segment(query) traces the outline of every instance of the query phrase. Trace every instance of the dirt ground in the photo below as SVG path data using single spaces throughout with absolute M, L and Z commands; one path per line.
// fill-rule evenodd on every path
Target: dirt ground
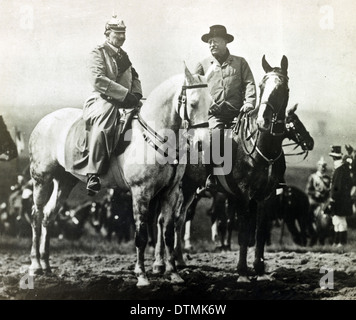
M 181 285 L 172 285 L 167 277 L 152 274 L 153 254 L 146 253 L 146 266 L 151 285 L 144 288 L 137 288 L 134 273 L 135 256 L 133 241 L 124 246 L 116 244 L 109 250 L 107 244 L 81 239 L 80 243 L 73 244 L 57 240 L 53 241 L 51 260 L 53 271 L 52 275 L 43 275 L 28 279 L 27 272 L 29 264 L 29 250 L 30 240 L 15 240 L 8 241 L 1 239 L 0 244 L 0 300 L 30 300 L 34 299 L 77 300 L 100 299 L 109 300 L 168 300 L 179 299 L 202 300 L 349 300 L 356 299 L 356 253 L 353 249 L 353 244 L 347 245 L 344 249 L 334 248 L 309 248 L 293 247 L 282 249 L 268 248 L 265 257 L 269 275 L 273 277 L 272 281 L 258 281 L 252 276 L 250 283 L 237 283 L 236 265 L 238 254 L 238 246 L 233 247 L 232 251 L 215 252 L 208 246 L 202 246 L 195 252 L 185 253 L 187 266 L 178 272 L 186 282 Z M 252 267 L 254 253 L 253 248 L 249 248 L 248 263 Z M 320 288 L 323 284 L 328 288 Z

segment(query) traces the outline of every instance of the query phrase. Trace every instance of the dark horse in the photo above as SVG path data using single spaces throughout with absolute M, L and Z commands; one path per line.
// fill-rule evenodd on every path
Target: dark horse
M 7 127 L 4 121 L 2 116 L 0 116 L 0 160 L 10 161 L 18 156 L 17 149 L 16 145 L 7 129 Z
M 306 215 L 305 210 L 299 210 L 301 206 L 305 206 L 305 200 L 303 196 L 298 197 L 295 193 L 299 193 L 292 187 L 286 187 L 283 194 L 282 208 L 280 205 L 280 198 L 274 195 L 267 199 L 264 209 L 271 218 L 270 225 L 275 218 L 278 212 L 283 218 L 296 241 L 301 245 L 306 236 L 306 231 L 310 229 L 311 224 Z M 235 201 L 233 196 L 219 192 L 213 198 L 213 202 L 211 210 L 212 228 L 219 237 L 221 243 L 218 248 L 230 250 L 232 233 L 236 226 L 236 218 L 237 210 Z M 297 153 L 286 154 L 291 156 L 305 154 L 305 158 L 309 151 L 313 150 L 314 144 L 314 140 L 296 113 L 298 105 L 297 104 L 287 110 L 286 119 L 286 128 L 284 138 L 294 142 L 282 145 L 295 145 L 294 151 L 299 146 L 302 150 L 301 152 L 295 151 Z M 189 208 L 186 219 L 184 238 L 186 247 L 191 247 L 190 240 L 190 223 L 187 222 L 192 220 L 195 214 L 195 208 L 200 198 L 206 194 L 202 192 L 195 196 Z M 294 196 L 302 200 L 295 208 Z M 301 231 L 298 231 L 295 226 L 296 219 L 301 227 Z M 206 181 L 202 179 L 196 182 L 195 187 L 199 186 L 198 184 Z M 189 185 L 192 185 L 194 179 L 189 179 Z M 177 254 L 182 260 L 182 254 Z M 183 181 L 188 178 L 184 176 Z M 290 201 L 292 196 L 294 201 Z
M 238 226 L 239 258 L 237 269 L 239 276 L 239 281 L 248 281 L 247 250 L 256 231 L 256 238 L 255 259 L 253 264 L 257 275 L 263 275 L 265 271 L 263 258 L 265 241 L 265 234 L 264 229 L 268 224 L 263 214 L 259 214 L 263 209 L 264 201 L 275 192 L 278 185 L 284 178 L 284 174 L 286 169 L 282 146 L 282 142 L 285 137 L 286 109 L 289 97 L 288 76 L 287 72 L 288 66 L 288 59 L 283 55 L 280 67 L 272 68 L 263 56 L 262 63 L 263 68 L 266 73 L 260 84 L 260 91 L 259 106 L 249 114 L 241 116 L 232 130 L 233 150 L 233 166 L 231 175 L 226 177 L 230 195 L 233 195 L 238 207 Z M 262 127 L 258 120 L 262 116 L 266 119 Z
M 247 114 L 241 113 L 236 123 L 228 132 L 228 138 L 232 145 L 232 169 L 230 173 L 217 176 L 221 185 L 221 191 L 231 194 L 237 202 L 239 209 L 239 239 L 240 251 L 237 269 L 241 279 L 247 279 L 247 251 L 252 230 L 254 231 L 256 218 L 254 210 L 250 211 L 250 204 L 252 200 L 261 203 L 271 194 L 275 191 L 278 184 L 283 178 L 285 170 L 285 164 L 282 147 L 282 140 L 284 139 L 286 111 L 289 95 L 288 78 L 287 74 L 288 64 L 287 58 L 283 56 L 280 68 L 272 68 L 263 56 L 262 65 L 266 73 L 261 82 L 259 104 L 256 109 Z M 261 241 L 258 241 L 254 266 L 257 273 L 264 273 L 263 250 L 261 250 Z M 163 266 L 163 259 L 162 240 L 158 234 L 157 238 L 155 266 L 158 273 Z M 189 191 L 184 187 L 184 181 L 182 181 L 183 203 L 182 207 L 184 211 L 193 200 L 194 192 Z M 180 225 L 184 222 L 185 217 L 179 217 Z M 260 229 L 257 225 L 257 236 Z M 192 170 L 188 164 L 187 170 Z M 185 175 L 189 177 L 186 170 Z M 189 183 L 185 183 L 187 187 Z

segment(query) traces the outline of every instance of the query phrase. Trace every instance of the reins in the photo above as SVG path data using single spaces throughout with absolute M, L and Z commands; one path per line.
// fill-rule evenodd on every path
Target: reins
M 169 159 L 169 163 L 175 165 L 179 164 L 179 149 L 168 144 L 168 149 L 175 149 L 175 157 L 173 157 L 168 153 L 159 147 L 164 144 L 169 140 L 163 137 L 152 128 L 148 124 L 142 117 L 138 110 L 137 117 L 139 122 L 146 132 L 142 133 L 145 140 L 152 147 L 163 156 Z M 184 108 L 183 113 L 182 124 L 183 128 L 186 132 L 190 129 L 203 128 L 208 128 L 208 122 L 201 123 L 192 125 L 188 115 L 186 90 L 190 89 L 205 88 L 209 85 L 205 84 L 196 84 L 194 85 L 183 85 L 180 94 L 178 98 L 178 103 L 177 112 L 180 116 L 182 107 Z M 189 138 L 187 141 L 188 145 L 190 144 Z M 149 137 L 146 133 L 147 132 L 151 137 Z M 160 145 L 157 144 L 156 141 L 158 141 Z
M 241 139 L 243 148 L 245 152 L 252 160 L 256 162 L 256 160 L 252 155 L 255 151 L 267 162 L 268 166 L 268 181 L 269 181 L 272 173 L 272 169 L 275 162 L 283 155 L 283 151 L 282 146 L 280 152 L 277 157 L 271 159 L 264 155 L 263 153 L 258 146 L 258 140 L 260 136 L 260 132 L 257 128 L 255 131 L 251 132 L 249 126 L 250 122 L 250 118 L 248 114 L 244 114 L 240 119 L 240 121 L 243 121 L 245 129 L 240 131 Z M 252 145 L 252 148 L 249 152 L 246 142 L 248 141 L 250 140 Z M 254 136 L 256 135 L 257 132 L 257 135 L 255 139 Z

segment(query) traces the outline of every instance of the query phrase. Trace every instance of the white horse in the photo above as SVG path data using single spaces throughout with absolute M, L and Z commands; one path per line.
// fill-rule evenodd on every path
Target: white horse
M 119 151 L 112 155 L 106 173 L 100 176 L 103 188 L 117 188 L 131 192 L 136 229 L 135 240 L 137 251 L 137 258 L 135 273 L 138 279 L 137 286 L 149 285 L 144 264 L 144 254 L 147 241 L 147 221 L 153 203 L 159 200 L 166 255 L 166 272 L 171 275 L 172 282 L 183 282 L 178 274 L 173 256 L 174 214 L 179 211 L 181 205 L 179 186 L 185 170 L 185 163 L 179 163 L 177 150 L 183 148 L 187 143 L 180 138 L 179 131 L 207 121 L 208 109 L 211 103 L 211 98 L 203 77 L 193 76 L 186 67 L 184 75 L 175 76 L 158 86 L 149 96 L 139 112 L 137 118 L 132 121 L 132 129 L 123 135 L 130 138 L 124 147 L 120 146 Z M 32 240 L 30 274 L 36 274 L 45 271 L 50 273 L 48 224 L 52 221 L 78 180 L 85 181 L 86 176 L 66 171 L 65 158 L 65 143 L 68 132 L 73 125 L 82 115 L 82 109 L 67 108 L 56 111 L 42 118 L 33 131 L 29 140 L 30 158 L 30 170 L 34 185 L 34 209 L 32 213 Z

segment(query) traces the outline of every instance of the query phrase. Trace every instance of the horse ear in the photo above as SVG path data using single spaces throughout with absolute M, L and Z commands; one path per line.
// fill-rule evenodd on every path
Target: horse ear
M 190 85 L 194 83 L 194 78 L 184 62 L 185 70 L 185 77 L 187 81 L 187 84 Z
M 287 71 L 288 67 L 288 60 L 286 56 L 284 54 L 281 61 L 281 66 L 282 70 Z
M 262 66 L 265 72 L 267 73 L 271 71 L 273 69 L 266 60 L 265 55 L 263 55 L 262 62 Z
M 298 105 L 298 103 L 296 104 L 292 107 L 287 110 L 287 114 L 289 115 L 294 114 L 297 109 Z

